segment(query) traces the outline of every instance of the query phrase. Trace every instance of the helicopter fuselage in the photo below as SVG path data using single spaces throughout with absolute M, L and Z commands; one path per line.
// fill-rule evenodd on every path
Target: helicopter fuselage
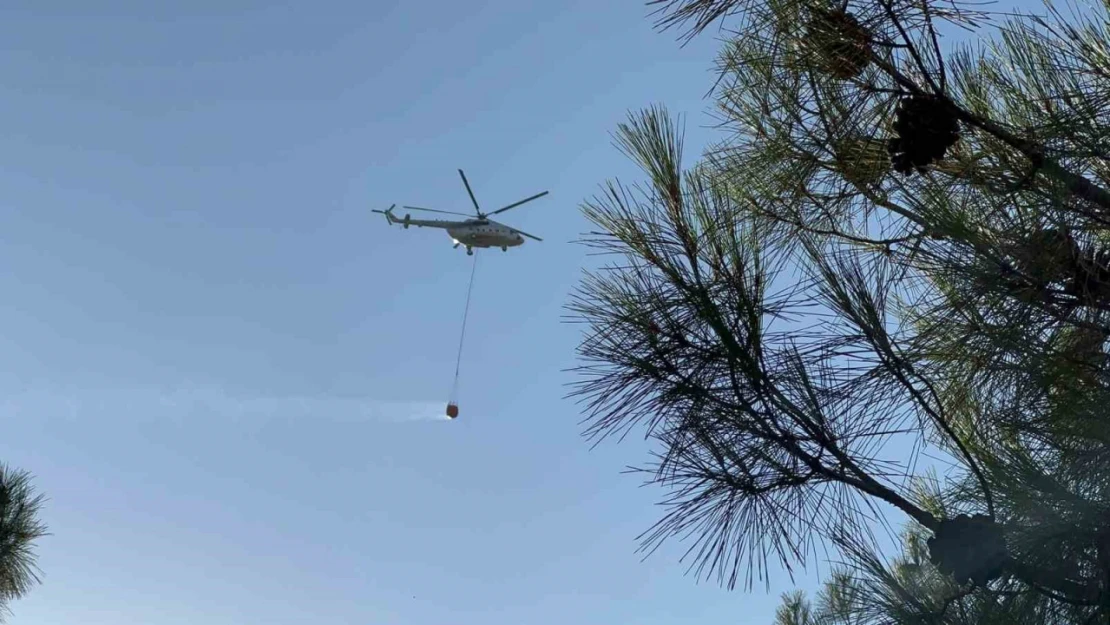
M 476 219 L 457 223 L 446 228 L 448 234 L 457 243 L 468 247 L 489 248 L 498 247 L 505 248 L 518 246 L 524 244 L 524 237 L 508 226 L 486 219 Z
M 394 217 L 391 209 L 383 212 L 390 224 L 398 224 L 407 229 L 412 226 L 419 228 L 429 227 L 445 230 L 455 243 L 455 248 L 461 245 L 466 246 L 468 254 L 475 248 L 488 248 L 499 247 L 506 251 L 510 248 L 524 244 L 524 237 L 513 228 L 485 218 L 461 221 L 412 219 L 407 213 L 403 218 Z

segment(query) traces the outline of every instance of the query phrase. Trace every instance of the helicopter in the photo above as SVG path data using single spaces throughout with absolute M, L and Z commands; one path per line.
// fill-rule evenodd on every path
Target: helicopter
M 396 204 L 384 211 L 374 209 L 373 212 L 384 214 L 389 224 L 400 224 L 406 229 L 411 226 L 437 228 L 445 229 L 454 242 L 453 248 L 457 249 L 461 244 L 466 247 L 467 255 L 473 255 L 473 248 L 487 248 L 500 247 L 502 251 L 522 245 L 525 241 L 525 237 L 539 241 L 543 239 L 517 229 L 489 219 L 489 216 L 501 213 L 548 194 L 547 190 L 489 213 L 482 213 L 463 170 L 459 169 L 459 173 L 475 208 L 475 216 L 456 212 L 410 206 L 404 206 L 405 209 L 464 216 L 466 220 L 413 219 L 408 213 L 401 219 L 392 214 Z

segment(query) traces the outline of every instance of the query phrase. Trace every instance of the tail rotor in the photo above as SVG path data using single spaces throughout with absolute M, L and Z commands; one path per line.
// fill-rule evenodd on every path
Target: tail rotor
M 383 214 L 387 220 L 387 223 L 392 224 L 393 222 L 393 217 L 392 212 L 396 205 L 397 204 L 392 204 L 389 209 L 386 209 L 385 211 L 374 209 L 372 209 L 372 212 Z

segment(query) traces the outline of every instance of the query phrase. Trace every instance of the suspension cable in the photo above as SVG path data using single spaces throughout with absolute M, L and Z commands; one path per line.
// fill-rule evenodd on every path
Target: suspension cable
M 472 269 L 468 286 L 465 306 L 463 316 L 456 362 L 455 374 L 449 401 L 454 403 L 457 394 L 462 351 L 463 347 L 470 302 L 476 271 L 478 255 L 476 253 L 473 257 Z

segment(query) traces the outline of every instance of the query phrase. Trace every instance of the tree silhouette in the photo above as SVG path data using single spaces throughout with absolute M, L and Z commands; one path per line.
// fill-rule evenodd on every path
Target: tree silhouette
M 42 495 L 36 495 L 31 487 L 29 474 L 0 464 L 0 611 L 0 621 L 9 608 L 9 603 L 24 596 L 35 584 L 40 583 L 33 546 L 35 540 L 47 535 L 46 528 L 38 517 L 43 501 Z
M 573 394 L 585 403 L 588 436 L 602 438 L 642 427 L 659 446 L 645 475 L 671 490 L 667 513 L 643 538 L 647 548 L 675 535 L 692 539 L 693 569 L 730 586 L 764 575 L 769 560 L 804 566 L 821 544 L 863 554 L 878 517 L 894 509 L 929 537 L 924 546 L 939 573 L 968 588 L 1022 587 L 1046 601 L 1110 617 L 1110 431 L 1105 340 L 1110 333 L 1110 50 L 1106 4 L 1069 18 L 1050 5 L 1047 17 L 1008 18 L 990 47 L 964 46 L 942 55 L 940 27 L 979 29 L 989 16 L 957 2 L 860 0 L 831 4 L 814 0 L 659 0 L 664 27 L 691 23 L 690 38 L 724 17 L 741 20 L 722 47 L 716 99 L 727 138 L 687 169 L 682 162 L 682 132 L 661 105 L 633 114 L 617 131 L 618 145 L 642 168 L 647 184 L 610 183 L 582 209 L 596 227 L 584 243 L 619 259 L 585 277 L 568 308 L 588 328 L 578 350 L 582 378 Z M 941 480 L 925 481 L 922 450 L 940 453 L 951 466 Z

